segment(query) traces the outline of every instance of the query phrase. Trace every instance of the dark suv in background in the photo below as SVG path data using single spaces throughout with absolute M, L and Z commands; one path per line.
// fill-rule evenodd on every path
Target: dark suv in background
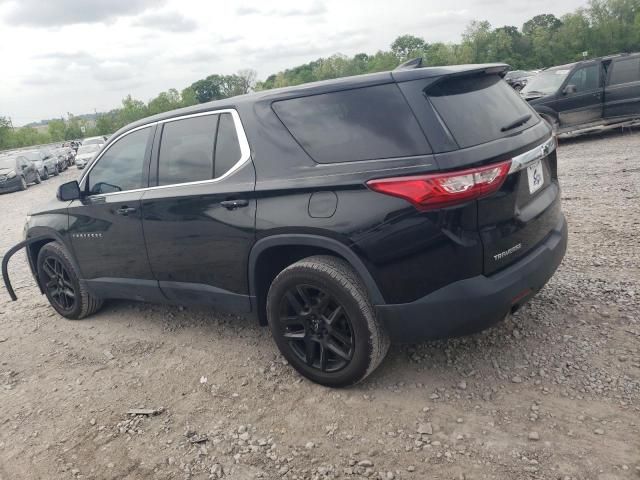
M 256 93 L 186 108 L 143 119 L 116 132 L 78 181 L 61 185 L 57 201 L 31 214 L 24 229 L 26 240 L 9 251 L 3 262 L 5 281 L 14 299 L 5 268 L 10 255 L 26 245 L 34 277 L 54 308 L 66 318 L 78 319 L 93 313 L 109 298 L 183 304 L 208 304 L 243 315 L 255 315 L 261 324 L 268 324 L 282 355 L 304 376 L 328 386 L 345 386 L 363 379 L 381 363 L 391 342 L 411 342 L 471 333 L 499 321 L 534 295 L 546 283 L 563 259 L 568 231 L 561 211 L 555 145 L 549 126 L 501 79 L 507 65 L 494 64 L 397 70 Z
M 557 133 L 563 133 L 603 125 L 619 123 L 640 118 L 640 53 L 604 57 L 550 68 L 533 77 L 521 91 L 524 97 L 542 117 L 549 122 Z

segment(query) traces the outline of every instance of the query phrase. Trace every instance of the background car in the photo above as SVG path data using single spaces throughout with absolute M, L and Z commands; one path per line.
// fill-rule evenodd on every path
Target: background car
M 88 145 L 92 145 L 96 144 L 101 146 L 105 144 L 107 139 L 103 136 L 97 136 L 95 137 L 90 137 L 83 140 L 82 139 L 82 144 L 83 146 Z
M 506 73 L 504 78 L 507 83 L 513 88 L 519 92 L 528 82 L 532 77 L 536 75 L 536 72 L 532 71 L 517 70 L 513 70 Z
M 19 155 L 6 155 L 0 157 L 0 192 L 6 192 L 26 189 L 29 183 L 41 184 L 41 177 L 33 162 L 28 160 L 25 156 Z
M 96 143 L 87 145 L 84 144 L 79 148 L 75 158 L 75 163 L 78 169 L 82 169 L 92 161 L 95 156 L 101 149 L 102 145 Z
M 38 150 L 28 150 L 20 153 L 25 157 L 32 162 L 42 161 L 43 164 L 41 174 L 43 179 L 47 179 L 51 176 L 57 176 L 59 173 L 58 163 L 57 158 L 53 156 L 48 150 L 44 149 Z

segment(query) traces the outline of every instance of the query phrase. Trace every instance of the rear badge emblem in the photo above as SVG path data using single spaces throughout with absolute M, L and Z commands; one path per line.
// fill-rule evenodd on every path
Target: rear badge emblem
M 522 248 L 522 245 L 523 244 L 519 243 L 508 249 L 493 256 L 496 261 L 504 258 L 517 251 Z

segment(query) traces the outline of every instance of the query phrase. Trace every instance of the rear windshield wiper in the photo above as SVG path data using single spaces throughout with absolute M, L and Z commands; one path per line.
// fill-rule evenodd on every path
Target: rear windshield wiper
M 504 132 L 513 129 L 526 123 L 532 116 L 532 114 L 527 114 L 518 118 L 509 124 L 501 128 L 501 132 Z

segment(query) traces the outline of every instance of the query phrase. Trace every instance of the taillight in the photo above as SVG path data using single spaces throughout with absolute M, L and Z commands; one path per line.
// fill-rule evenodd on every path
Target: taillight
M 492 194 L 502 186 L 509 172 L 511 160 L 476 168 L 445 173 L 389 178 L 371 180 L 366 183 L 369 188 L 377 192 L 401 198 L 407 200 L 419 210 L 423 211 L 452 206 Z

